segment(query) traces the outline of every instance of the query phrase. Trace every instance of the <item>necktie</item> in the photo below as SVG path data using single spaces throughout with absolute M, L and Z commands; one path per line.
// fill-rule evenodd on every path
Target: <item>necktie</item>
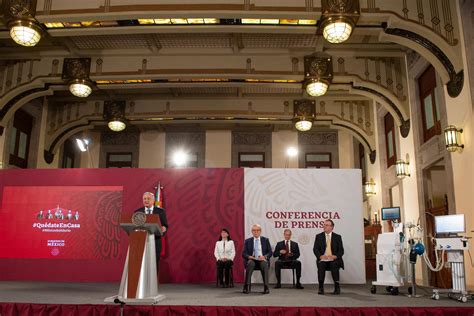
M 150 208 L 147 208 L 146 210 L 146 214 L 151 214 L 152 213 Z
M 223 241 L 223 258 L 225 258 L 225 241 Z
M 328 256 L 332 256 L 331 243 L 331 239 L 330 234 L 326 234 L 326 255 Z
M 254 242 L 254 250 L 255 256 L 257 259 L 260 255 L 260 250 L 259 239 L 255 239 Z
M 285 256 L 288 256 L 289 252 L 288 241 L 287 239 L 285 242 L 285 252 L 286 250 Z

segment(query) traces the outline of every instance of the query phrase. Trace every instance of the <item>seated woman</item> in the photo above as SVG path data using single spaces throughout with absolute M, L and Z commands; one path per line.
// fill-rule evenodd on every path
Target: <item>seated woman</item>
M 214 253 L 215 257 L 217 261 L 218 279 L 219 283 L 222 287 L 229 287 L 230 281 L 230 268 L 232 267 L 235 254 L 235 250 L 234 243 L 231 238 L 229 232 L 225 227 L 221 231 L 219 240 L 216 243 Z M 224 273 L 225 275 L 225 283 L 224 280 Z

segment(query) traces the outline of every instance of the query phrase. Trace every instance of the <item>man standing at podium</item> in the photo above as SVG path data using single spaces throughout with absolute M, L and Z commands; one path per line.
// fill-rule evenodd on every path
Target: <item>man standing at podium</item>
M 154 205 L 155 197 L 153 193 L 149 192 L 145 192 L 143 195 L 143 204 L 144 206 L 134 211 L 136 212 L 142 212 L 146 214 L 158 214 L 160 219 L 162 232 L 164 235 L 167 230 L 168 226 L 167 221 L 165 210 L 161 208 Z M 161 237 L 159 234 L 155 234 L 155 246 L 156 252 L 157 274 L 159 270 L 159 265 L 161 250 L 162 248 Z

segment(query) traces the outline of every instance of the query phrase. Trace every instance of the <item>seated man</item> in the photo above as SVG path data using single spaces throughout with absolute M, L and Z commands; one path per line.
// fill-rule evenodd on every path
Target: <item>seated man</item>
M 249 293 L 249 285 L 251 282 L 251 277 L 254 270 L 257 266 L 261 271 L 264 284 L 264 289 L 263 294 L 269 294 L 269 289 L 268 285 L 269 279 L 269 272 L 270 259 L 272 255 L 272 249 L 268 238 L 261 236 L 261 226 L 256 224 L 252 226 L 252 231 L 253 237 L 246 239 L 244 243 L 244 247 L 242 255 L 243 256 L 246 270 L 245 281 L 243 291 L 244 295 Z
M 301 272 L 301 263 L 298 259 L 300 255 L 299 247 L 297 242 L 291 240 L 292 233 L 290 229 L 284 229 L 284 240 L 277 243 L 273 256 L 279 258 L 275 263 L 275 272 L 277 280 L 276 288 L 281 288 L 281 268 L 287 268 L 296 269 L 296 279 L 297 277 L 296 288 L 301 289 L 305 288 L 300 284 Z
M 333 232 L 334 224 L 332 220 L 329 219 L 324 221 L 324 231 L 316 236 L 313 251 L 317 259 L 319 289 L 318 294 L 324 294 L 324 282 L 326 270 L 330 270 L 332 275 L 335 286 L 333 294 L 337 295 L 340 294 L 339 275 L 339 270 L 340 268 L 344 269 L 344 263 L 342 259 L 344 252 L 342 240 L 341 236 Z

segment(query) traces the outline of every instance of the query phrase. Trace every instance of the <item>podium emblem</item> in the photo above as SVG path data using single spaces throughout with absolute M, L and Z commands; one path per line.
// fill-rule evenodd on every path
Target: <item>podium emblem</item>
M 145 225 L 146 221 L 146 214 L 141 212 L 137 212 L 132 215 L 132 223 L 137 227 L 141 227 Z

